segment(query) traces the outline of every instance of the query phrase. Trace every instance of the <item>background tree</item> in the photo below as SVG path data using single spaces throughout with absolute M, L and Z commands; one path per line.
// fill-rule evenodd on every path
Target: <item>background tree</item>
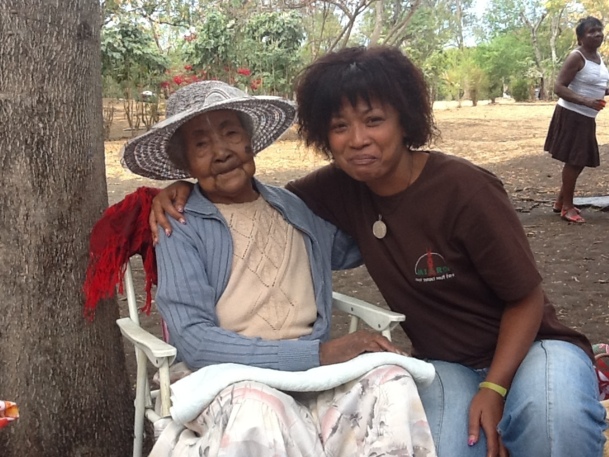
M 83 318 L 82 286 L 88 254 L 88 236 L 92 226 L 107 204 L 102 133 L 101 74 L 99 31 L 100 21 L 98 0 L 56 0 L 52 3 L 33 0 L 4 0 L 0 9 L 0 61 L 0 88 L 0 162 L 2 166 L 0 177 L 0 382 L 3 397 L 19 402 L 21 419 L 0 434 L 0 448 L 3 457 L 43 456 L 48 457 L 86 456 L 90 457 L 125 456 L 130 454 L 132 421 L 131 393 L 126 375 L 123 348 L 115 320 L 119 316 L 116 301 L 104 303 L 91 324 Z
M 455 60 L 447 57 L 454 47 L 464 54 L 458 60 L 472 59 L 476 67 L 461 90 L 464 98 L 498 97 L 519 79 L 521 92 L 533 94 L 536 87 L 542 96 L 553 97 L 552 88 L 558 70 L 574 43 L 572 30 L 577 19 L 586 14 L 609 17 L 609 0 L 489 0 L 485 12 L 474 11 L 474 0 L 279 0 L 219 1 L 213 0 L 103 0 L 106 27 L 113 27 L 125 21 L 137 26 L 171 64 L 171 70 L 163 83 L 166 94 L 181 85 L 201 79 L 217 78 L 239 85 L 253 93 L 290 95 L 290 82 L 301 67 L 324 53 L 349 45 L 370 45 L 381 43 L 398 46 L 424 70 L 434 97 L 450 96 L 447 74 L 456 75 Z
M 300 18 L 297 14 L 291 12 L 273 13 L 263 13 L 252 16 L 244 28 L 244 49 L 246 53 L 243 60 L 265 87 L 265 93 L 291 96 L 293 80 L 303 64 L 301 53 L 301 46 L 304 39 L 304 32 Z
M 157 98 L 153 98 L 151 103 L 143 101 L 141 95 L 144 89 L 156 93 L 165 71 L 169 68 L 169 61 L 160 51 L 153 38 L 133 22 L 128 22 L 124 19 L 116 25 L 105 27 L 101 36 L 102 70 L 106 89 L 110 87 L 116 87 L 123 101 L 124 112 L 132 134 L 137 133 L 140 123 L 144 122 L 147 128 L 158 121 Z
M 190 46 L 186 45 L 184 49 L 184 59 L 198 69 L 205 69 L 208 78 L 225 80 L 226 76 L 232 67 L 237 67 L 237 56 L 241 41 L 239 34 L 238 25 L 235 19 L 231 18 L 224 12 L 220 10 L 210 12 L 196 28 L 195 38 Z
M 501 97 L 511 84 L 513 82 L 522 77 L 533 64 L 531 59 L 532 49 L 525 30 L 519 30 L 509 33 L 503 33 L 499 34 L 489 42 L 476 46 L 473 57 L 477 64 L 485 71 L 488 81 L 489 96 L 493 102 L 496 97 Z

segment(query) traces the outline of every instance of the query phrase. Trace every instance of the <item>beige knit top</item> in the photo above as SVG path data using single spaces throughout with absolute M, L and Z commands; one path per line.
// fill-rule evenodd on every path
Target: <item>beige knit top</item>
M 250 337 L 259 337 L 270 340 L 285 339 L 294 339 L 310 333 L 317 316 L 313 284 L 308 256 L 302 234 L 284 219 L 280 213 L 269 205 L 263 198 L 259 198 L 253 202 L 226 205 L 216 204 L 229 226 L 233 240 L 234 251 L 232 269 L 228 284 L 215 308 L 220 327 Z

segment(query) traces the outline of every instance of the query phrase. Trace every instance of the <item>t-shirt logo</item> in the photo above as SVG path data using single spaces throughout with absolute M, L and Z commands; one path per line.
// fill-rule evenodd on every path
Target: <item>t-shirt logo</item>
M 418 282 L 429 282 L 445 280 L 453 278 L 455 275 L 446 263 L 444 258 L 440 253 L 432 252 L 429 247 L 426 253 L 419 257 L 415 265 L 415 280 Z

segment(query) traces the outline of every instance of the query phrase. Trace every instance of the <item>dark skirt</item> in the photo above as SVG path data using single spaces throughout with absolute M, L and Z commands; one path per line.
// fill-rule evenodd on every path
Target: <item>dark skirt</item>
M 588 117 L 556 105 L 545 142 L 544 150 L 550 153 L 553 158 L 570 165 L 586 167 L 598 167 L 600 163 L 599 156 L 599 149 L 596 137 L 596 125 L 595 118 Z

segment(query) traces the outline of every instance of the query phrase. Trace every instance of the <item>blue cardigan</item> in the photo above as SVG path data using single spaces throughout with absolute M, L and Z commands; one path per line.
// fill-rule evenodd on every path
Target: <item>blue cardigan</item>
M 311 334 L 295 340 L 268 340 L 246 337 L 219 327 L 215 307 L 227 285 L 231 271 L 233 252 L 232 238 L 227 223 L 215 205 L 204 197 L 197 184 L 185 206 L 185 225 L 171 219 L 173 234 L 168 238 L 161 229 L 156 250 L 158 266 L 158 285 L 156 295 L 156 304 L 169 329 L 171 343 L 177 348 L 178 358 L 194 369 L 213 364 L 230 362 L 288 371 L 305 370 L 319 365 L 319 344 L 329 338 L 332 313 L 332 270 L 352 268 L 362 263 L 360 252 L 352 238 L 315 214 L 295 195 L 284 189 L 265 185 L 254 179 L 255 185 L 262 197 L 290 223 L 303 234 L 310 264 L 318 315 Z

